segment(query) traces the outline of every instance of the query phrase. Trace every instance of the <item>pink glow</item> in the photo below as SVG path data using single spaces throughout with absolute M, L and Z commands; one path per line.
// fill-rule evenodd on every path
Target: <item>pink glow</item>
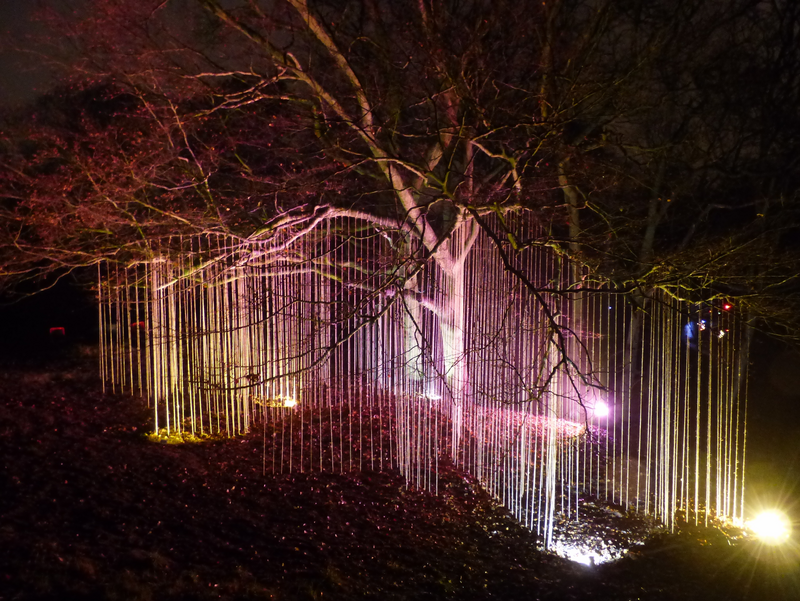
M 596 401 L 593 412 L 595 418 L 603 418 L 608 417 L 610 411 L 608 406 L 605 402 L 601 401 Z

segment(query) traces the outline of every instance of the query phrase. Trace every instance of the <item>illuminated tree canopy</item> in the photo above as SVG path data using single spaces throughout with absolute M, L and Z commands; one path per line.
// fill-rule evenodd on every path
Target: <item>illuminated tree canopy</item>
M 797 130 L 796 8 L 790 3 L 724 2 L 626 3 L 565 0 L 525 8 L 506 2 L 226 2 L 185 0 L 172 2 L 89 2 L 86 11 L 67 17 L 55 11 L 42 17 L 71 36 L 68 86 L 4 129 L 4 270 L 8 275 L 81 266 L 109 256 L 123 261 L 147 252 L 147 241 L 172 233 L 222 232 L 266 238 L 285 227 L 299 230 L 318 219 L 347 215 L 405 233 L 418 244 L 417 260 L 453 266 L 468 248 L 451 248 L 450 236 L 462 228 L 478 231 L 480 215 L 526 212 L 542 227 L 543 235 L 528 241 L 509 229 L 504 236 L 513 252 L 526 245 L 549 245 L 596 269 L 637 297 L 657 286 L 694 301 L 715 294 L 738 296 L 763 312 L 780 313 L 771 291 L 786 287 L 795 205 Z

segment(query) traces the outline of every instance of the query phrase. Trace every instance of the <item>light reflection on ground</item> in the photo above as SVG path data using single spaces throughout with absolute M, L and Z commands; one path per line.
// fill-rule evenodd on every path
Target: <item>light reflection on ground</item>
M 622 508 L 607 504 L 598 499 L 585 498 L 581 504 L 578 519 L 567 519 L 563 516 L 556 519 L 551 550 L 557 555 L 575 562 L 591 566 L 618 560 L 624 557 L 630 549 L 642 545 L 658 527 L 654 520 L 631 512 L 625 512 Z
M 616 560 L 623 556 L 627 553 L 627 549 L 620 550 L 618 554 L 605 550 L 593 549 L 583 541 L 570 543 L 565 541 L 558 541 L 554 544 L 553 551 L 554 553 L 566 559 L 589 566 L 601 564 Z

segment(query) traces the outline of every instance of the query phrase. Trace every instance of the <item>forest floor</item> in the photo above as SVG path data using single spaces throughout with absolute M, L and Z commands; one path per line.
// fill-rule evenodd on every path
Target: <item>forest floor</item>
M 393 600 L 642 599 L 800 599 L 800 561 L 797 553 L 763 547 L 750 539 L 733 543 L 717 529 L 687 529 L 675 534 L 656 533 L 617 562 L 585 567 L 541 551 L 533 534 L 517 524 L 501 506 L 456 469 L 442 469 L 439 495 L 407 489 L 398 473 L 376 473 L 262 475 L 262 437 L 258 430 L 240 438 L 179 445 L 154 443 L 146 436 L 152 429 L 152 416 L 142 401 L 126 396 L 102 393 L 90 359 L 61 359 L 59 363 L 4 367 L 0 377 L 0 600 L 113 599 L 138 601 L 180 599 Z

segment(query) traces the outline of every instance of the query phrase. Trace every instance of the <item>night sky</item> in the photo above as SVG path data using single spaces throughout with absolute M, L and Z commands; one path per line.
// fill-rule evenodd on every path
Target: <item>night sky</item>
M 49 72 L 42 67 L 42 59 L 34 54 L 34 47 L 27 36 L 42 34 L 32 17 L 38 3 L 30 0 L 0 0 L 0 107 L 11 107 L 24 103 L 33 99 L 52 85 L 53 79 Z

